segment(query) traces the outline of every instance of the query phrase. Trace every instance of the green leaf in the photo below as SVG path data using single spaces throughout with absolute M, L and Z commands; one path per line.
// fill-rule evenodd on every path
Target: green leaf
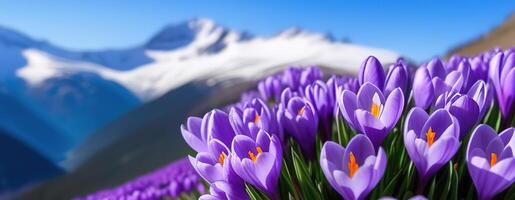
M 304 199 L 321 199 L 321 196 L 314 183 L 310 176 L 309 170 L 308 166 L 304 163 L 304 161 L 296 150 L 292 150 L 293 166 L 294 164 L 295 173 L 297 177 L 299 184 L 300 188 L 304 195 Z

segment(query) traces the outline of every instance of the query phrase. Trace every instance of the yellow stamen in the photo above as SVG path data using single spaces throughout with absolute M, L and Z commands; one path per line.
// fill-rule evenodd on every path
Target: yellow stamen
M 497 157 L 496 153 L 491 153 L 491 155 L 490 166 L 493 167 L 497 162 Z
M 262 147 L 256 147 L 257 155 L 257 157 L 252 151 L 248 151 L 248 154 L 251 159 L 254 163 L 258 160 L 257 159 L 262 152 L 263 152 L 261 148 Z
M 256 151 L 258 152 L 258 155 L 262 153 L 263 152 L 261 148 L 262 147 L 256 147 Z
M 226 154 L 223 152 L 221 152 L 218 158 L 218 161 L 223 167 L 224 163 L 226 157 Z
M 379 118 L 380 110 L 380 106 L 377 104 L 373 102 L 371 108 L 371 113 L 374 117 Z
M 348 166 L 349 172 L 349 176 L 352 178 L 359 168 L 358 163 L 357 165 L 356 160 L 354 155 L 351 151 L 350 153 Z
M 298 115 L 303 115 L 303 114 L 305 111 L 305 106 L 303 106 L 300 110 L 299 108 Z
M 260 120 L 260 115 L 258 114 L 255 115 L 254 123 L 257 124 Z
M 430 127 L 426 134 L 427 142 L 429 147 L 431 147 L 431 146 L 434 142 L 435 138 L 435 134 L 437 133 L 433 132 L 432 128 Z

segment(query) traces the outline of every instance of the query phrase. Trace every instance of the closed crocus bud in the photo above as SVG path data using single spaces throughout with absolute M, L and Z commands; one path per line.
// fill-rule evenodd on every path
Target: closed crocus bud
M 409 156 L 415 165 L 418 172 L 420 181 L 418 190 L 421 191 L 427 182 L 436 172 L 452 158 L 459 148 L 459 134 L 460 132 L 458 120 L 454 117 L 445 109 L 438 109 L 429 116 L 422 108 L 415 107 L 408 113 L 404 129 L 404 143 Z
M 470 78 L 471 70 L 471 66 L 468 60 L 469 59 L 464 59 L 459 63 L 458 68 L 456 71 L 458 71 L 461 73 L 463 80 L 463 84 L 460 92 L 466 92 L 475 82 L 475 80 L 473 80 Z M 472 82 L 469 82 L 470 81 Z
M 350 141 L 346 149 L 333 141 L 329 141 L 324 144 L 321 151 L 320 160 L 320 166 L 327 180 L 334 189 L 345 199 L 351 200 L 360 199 L 365 199 L 368 194 L 378 183 L 384 174 L 387 162 L 387 157 L 382 147 L 378 148 L 377 153 L 371 141 L 365 135 L 355 135 Z
M 301 68 L 289 67 L 284 71 L 282 78 L 283 79 L 283 83 L 285 83 L 287 87 L 289 87 L 291 90 L 296 91 L 298 90 L 301 84 L 300 83 L 300 79 L 302 72 Z
M 282 164 L 282 144 L 276 136 L 271 136 L 264 131 L 260 131 L 257 136 L 256 140 L 244 135 L 237 135 L 234 139 L 232 145 L 232 151 L 231 164 L 236 174 L 242 178 L 246 182 L 256 187 L 267 194 L 271 198 L 275 200 L 278 199 L 277 186 Z
M 515 98 L 515 51 L 509 51 L 508 54 L 501 52 L 497 53 L 491 60 L 489 66 L 490 64 L 489 75 L 490 81 L 495 89 L 497 99 L 504 121 L 510 122 L 514 113 L 513 102 Z
M 330 138 L 332 131 L 332 119 L 335 102 L 335 98 L 331 96 L 330 91 L 327 85 L 323 82 L 318 80 L 313 83 L 313 84 L 306 86 L 305 91 L 305 98 L 309 100 L 314 107 L 317 112 L 319 121 L 319 127 L 321 131 L 323 140 L 326 140 Z
M 359 90 L 357 95 L 350 91 L 346 90 L 342 91 L 342 97 L 337 99 L 340 110 L 342 115 L 348 124 L 360 133 L 362 133 L 368 136 L 376 147 L 380 146 L 390 131 L 396 124 L 402 113 L 404 105 L 404 96 L 400 88 L 393 90 L 387 98 L 384 97 L 382 92 L 374 85 L 370 83 L 365 83 Z
M 490 86 L 482 80 L 477 80 L 471 87 L 468 91 L 467 94 L 469 96 L 476 102 L 479 108 L 479 119 L 483 118 L 486 112 L 491 106 L 493 99 L 493 92 Z
M 409 81 L 408 74 L 407 70 L 405 65 L 401 62 L 391 66 L 386 77 L 385 87 L 384 88 L 383 92 L 386 96 L 390 94 L 394 89 L 399 88 L 405 93 L 407 90 L 407 86 Z
M 414 101 L 416 106 L 421 108 L 426 109 L 430 106 L 435 99 L 435 94 L 434 89 L 431 83 L 432 82 L 432 78 L 427 68 L 423 67 L 420 67 L 416 72 L 414 77 L 413 86 L 413 95 Z
M 373 84 L 381 90 L 385 89 L 384 88 L 385 78 L 385 73 L 383 67 L 379 61 L 378 59 L 373 56 L 369 56 L 363 63 L 360 68 L 359 77 L 358 75 L 360 85 L 364 85 L 367 81 L 368 82 Z
M 222 142 L 227 146 L 230 146 L 232 140 L 235 135 L 234 131 L 231 126 L 228 114 L 218 109 L 214 109 L 205 116 L 202 121 L 201 127 L 201 131 L 204 131 L 207 135 L 209 140 L 213 139 L 217 139 Z
M 197 117 L 189 117 L 187 121 L 186 127 L 183 125 L 181 125 L 181 132 L 184 139 L 189 146 L 193 149 L 198 152 L 203 152 L 207 151 L 207 143 L 208 137 L 206 132 L 201 132 L 201 127 L 202 119 Z
M 477 127 L 472 134 L 470 141 L 467 148 L 467 162 L 468 170 L 478 193 L 478 199 L 492 199 L 497 194 L 509 187 L 515 182 L 515 156 L 514 152 L 515 146 L 515 138 L 514 136 L 515 128 L 512 127 L 505 130 L 498 135 L 492 128 L 487 125 L 482 124 Z
M 434 110 L 444 108 L 450 112 L 457 119 L 460 124 L 460 139 L 462 139 L 479 120 L 480 108 L 478 104 L 471 96 L 467 95 L 463 95 L 459 93 L 450 91 L 443 94 L 439 96 L 435 104 Z
M 259 81 L 257 87 L 262 99 L 266 100 L 267 101 L 279 101 L 280 97 L 283 87 L 280 78 L 276 76 L 269 76 L 263 80 Z
M 288 134 L 293 137 L 300 146 L 304 155 L 309 159 L 313 159 L 315 150 L 315 143 L 317 131 L 318 123 L 318 116 L 314 107 L 309 101 L 300 97 L 292 97 L 288 102 L 286 107 L 282 108 L 279 108 L 283 111 L 278 111 L 282 114 L 280 122 Z
M 301 74 L 300 80 L 301 86 L 306 86 L 313 83 L 314 82 L 323 78 L 323 72 L 317 67 L 310 67 L 305 69 L 304 69 Z

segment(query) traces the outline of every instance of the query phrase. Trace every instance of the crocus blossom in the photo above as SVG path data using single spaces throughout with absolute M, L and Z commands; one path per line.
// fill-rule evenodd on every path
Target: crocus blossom
M 489 77 L 495 89 L 495 92 L 497 96 L 497 101 L 499 105 L 502 115 L 504 119 L 509 120 L 508 118 L 515 113 L 514 105 L 513 101 L 515 100 L 515 49 L 511 49 L 504 52 L 500 52 L 496 54 L 491 60 L 489 66 Z
M 515 156 L 514 152 L 515 148 L 515 138 L 514 136 L 515 128 L 512 127 L 505 130 L 498 135 L 492 128 L 487 125 L 481 124 L 474 130 L 467 148 L 467 162 L 468 170 L 476 188 L 479 199 L 492 199 L 494 196 L 513 184 L 515 180 Z
M 459 147 L 459 134 L 460 132 L 458 120 L 449 113 L 449 111 L 442 109 L 437 110 L 430 115 L 428 115 L 422 108 L 415 107 L 408 113 L 405 124 L 404 131 L 404 143 L 409 156 L 415 165 L 417 169 L 422 186 L 446 163 L 454 156 Z
M 245 135 L 239 135 L 235 136 L 232 145 L 232 151 L 231 164 L 236 174 L 240 176 L 245 181 L 258 188 L 274 199 L 278 199 L 277 186 L 282 164 L 282 145 L 279 139 L 273 135 L 271 136 L 262 129 L 258 134 L 256 140 L 253 139 Z
M 318 116 L 314 107 L 309 101 L 303 98 L 299 97 L 292 97 L 287 103 L 286 107 L 280 106 L 278 113 L 278 118 L 288 134 L 293 137 L 300 146 L 302 150 L 304 155 L 309 159 L 314 158 L 315 144 L 316 137 L 318 124 Z
M 382 92 L 374 85 L 368 82 L 362 85 L 357 95 L 350 91 L 346 90 L 341 93 L 341 97 L 337 99 L 341 113 L 348 124 L 360 133 L 367 135 L 372 141 L 375 146 L 380 146 L 390 131 L 396 124 L 402 113 L 404 106 L 404 95 L 400 88 L 394 89 L 387 98 L 384 97 Z
M 358 199 L 364 199 L 368 194 L 377 184 L 384 174 L 387 162 L 386 154 L 381 146 L 378 150 L 377 153 L 371 141 L 365 135 L 357 135 L 352 138 L 346 148 L 342 147 L 337 143 L 330 141 L 326 142 L 322 148 L 320 159 L 320 165 L 326 178 L 332 187 L 345 199 L 351 200 Z

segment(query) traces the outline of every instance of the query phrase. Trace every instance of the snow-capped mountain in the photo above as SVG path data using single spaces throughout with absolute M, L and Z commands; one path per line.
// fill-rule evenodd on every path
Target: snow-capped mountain
M 88 134 L 143 102 L 154 100 L 167 92 L 192 81 L 202 80 L 209 84 L 232 83 L 236 80 L 253 80 L 287 65 L 319 65 L 338 69 L 350 73 L 356 73 L 363 59 L 372 54 L 385 63 L 392 63 L 398 57 L 398 53 L 376 48 L 372 48 L 336 41 L 331 35 L 315 33 L 296 28 L 288 29 L 270 37 L 253 36 L 249 33 L 232 30 L 217 24 L 210 19 L 195 19 L 187 22 L 167 26 L 144 44 L 126 49 L 80 52 L 67 50 L 43 41 L 36 40 L 18 32 L 5 28 L 0 28 L 0 84 L 9 94 L 34 111 L 58 130 L 62 130 L 71 147 L 82 141 Z M 50 158 L 59 158 L 63 155 L 44 155 Z M 37 134 L 28 132 L 23 135 Z
M 346 43 L 336 42 L 330 37 L 325 34 L 313 33 L 296 28 L 286 30 L 272 37 L 253 37 L 249 34 L 230 30 L 219 25 L 208 19 L 197 19 L 184 23 L 169 26 L 164 29 L 146 43 L 129 51 L 112 51 L 94 54 L 90 52 L 86 53 L 68 53 L 63 56 L 53 54 L 42 49 L 26 49 L 22 54 L 29 63 L 16 71 L 17 76 L 32 84 L 37 84 L 44 80 L 61 75 L 66 72 L 89 72 L 98 74 L 104 78 L 118 83 L 127 88 L 144 101 L 151 100 L 176 87 L 195 79 L 208 79 L 218 81 L 233 78 L 256 78 L 256 74 L 263 74 L 276 67 L 287 65 L 321 65 L 341 69 L 351 73 L 356 73 L 363 59 L 370 55 L 374 55 L 380 58 L 385 63 L 394 62 L 398 54 L 383 49 L 371 48 Z M 126 61 L 131 59 L 140 65 L 136 66 L 132 63 Z M 45 63 L 43 67 L 40 63 Z

